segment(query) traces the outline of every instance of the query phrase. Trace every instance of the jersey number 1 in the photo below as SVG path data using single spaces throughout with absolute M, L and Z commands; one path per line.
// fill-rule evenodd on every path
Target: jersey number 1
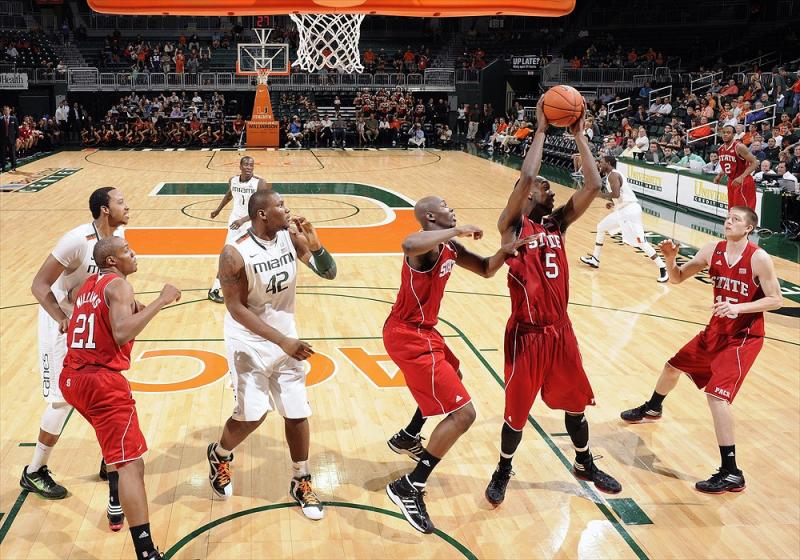
M 93 313 L 88 315 L 83 314 L 77 315 L 72 341 L 70 345 L 71 348 L 80 348 L 93 349 L 96 347 L 94 339 L 94 332 L 95 316 Z

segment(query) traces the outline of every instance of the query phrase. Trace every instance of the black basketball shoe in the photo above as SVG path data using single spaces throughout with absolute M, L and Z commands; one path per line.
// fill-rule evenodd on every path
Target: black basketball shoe
M 498 466 L 494 472 L 488 485 L 485 492 L 486 499 L 495 507 L 501 504 L 504 500 L 506 489 L 512 475 L 515 474 L 510 468 L 504 469 Z
M 731 472 L 724 469 L 720 469 L 707 480 L 697 482 L 695 487 L 698 491 L 711 494 L 721 494 L 727 492 L 740 492 L 744 491 L 746 487 L 743 473 L 740 469 L 736 472 Z
M 423 533 L 429 534 L 433 532 L 435 528 L 427 512 L 424 500 L 425 492 L 412 484 L 406 475 L 386 485 L 386 491 L 388 496 L 400 509 L 407 521 L 417 530 Z
M 573 464 L 573 473 L 576 478 L 587 481 L 593 482 L 596 488 L 603 492 L 613 494 L 619 493 L 622 489 L 620 483 L 610 475 L 598 469 L 594 461 L 594 456 L 585 463 L 580 463 L 576 460 Z
M 421 443 L 422 438 L 419 434 L 415 437 L 409 436 L 403 429 L 393 435 L 387 442 L 391 450 L 398 454 L 405 454 L 416 462 L 419 462 L 425 449 Z
M 644 421 L 658 421 L 662 416 L 662 410 L 651 407 L 648 402 L 647 402 L 640 406 L 632 409 L 623 411 L 620 415 L 621 419 L 629 423 L 640 423 Z
M 23 472 L 20 481 L 20 486 L 27 491 L 35 493 L 47 499 L 64 499 L 67 495 L 67 489 L 54 481 L 47 466 L 45 464 L 36 471 L 32 473 L 27 473 L 27 466 L 23 468 Z
M 107 508 L 107 517 L 110 530 L 114 532 L 117 532 L 121 530 L 124 524 L 125 517 L 121 507 L 119 504 L 113 504 L 109 502 Z

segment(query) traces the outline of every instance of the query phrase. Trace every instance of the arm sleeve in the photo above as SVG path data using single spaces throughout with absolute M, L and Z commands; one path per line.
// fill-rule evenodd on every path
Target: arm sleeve
M 331 280 L 335 278 L 337 271 L 336 264 L 331 254 L 322 246 L 318 251 L 311 251 L 312 257 L 308 263 L 310 268 L 319 276 L 326 279 Z

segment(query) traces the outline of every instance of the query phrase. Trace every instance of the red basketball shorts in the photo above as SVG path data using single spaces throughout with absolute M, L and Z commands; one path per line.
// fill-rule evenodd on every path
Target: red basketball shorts
M 383 330 L 383 343 L 390 357 L 404 374 L 405 380 L 424 417 L 451 413 L 471 402 L 471 398 L 458 375 L 460 362 L 448 347 L 440 333 L 434 329 L 424 329 L 389 319 L 385 324 Z
M 746 206 L 756 211 L 756 190 L 753 176 L 749 176 L 745 178 L 740 186 L 733 185 L 733 180 L 729 177 L 728 186 L 728 208 L 735 206 Z
M 763 345 L 763 336 L 749 336 L 746 331 L 734 334 L 720 333 L 706 329 L 695 336 L 668 361 L 669 365 L 687 374 L 699 389 L 705 389 L 705 393 L 732 403 L 746 376 L 756 359 Z
M 147 450 L 145 439 L 140 429 L 135 404 L 128 381 L 120 372 L 103 369 L 92 369 L 86 372 L 84 367 L 79 371 L 64 367 L 59 382 L 64 399 L 78 411 L 94 428 L 105 462 L 110 465 L 127 462 L 140 458 Z
M 577 413 L 584 412 L 586 405 L 595 405 L 593 392 L 583 367 L 581 355 L 571 322 L 566 317 L 560 324 L 544 327 L 536 327 L 510 322 L 506 329 L 504 346 L 505 358 L 505 421 L 513 430 L 522 431 L 537 394 L 541 389 L 542 398 L 548 407 Z

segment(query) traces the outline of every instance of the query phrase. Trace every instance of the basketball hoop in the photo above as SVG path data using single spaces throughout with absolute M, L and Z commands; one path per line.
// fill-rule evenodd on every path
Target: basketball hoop
M 257 85 L 267 85 L 270 73 L 270 68 L 264 67 L 256 68 L 257 78 Z
M 360 29 L 365 14 L 340 14 L 334 13 L 312 14 L 301 14 L 291 13 L 290 17 L 297 27 L 299 35 L 299 44 L 296 61 L 291 64 L 309 72 L 314 72 L 324 68 L 335 69 L 345 73 L 362 72 L 364 69 L 359 51 Z

